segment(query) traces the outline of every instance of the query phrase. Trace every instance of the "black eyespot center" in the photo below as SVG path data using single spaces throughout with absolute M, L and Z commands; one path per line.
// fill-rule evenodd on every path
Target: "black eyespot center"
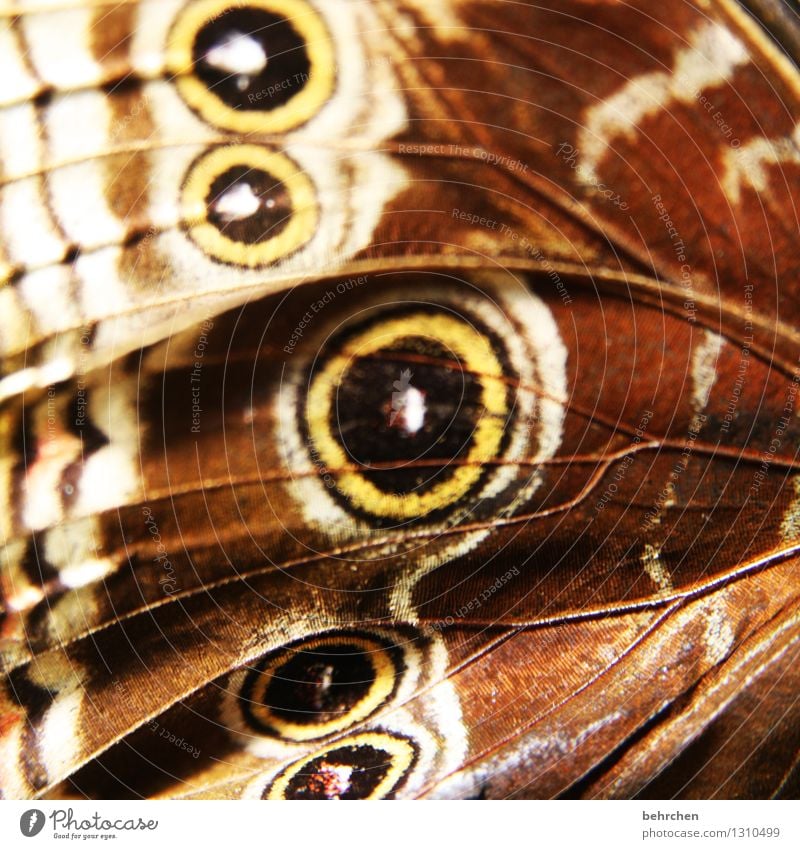
M 329 799 L 335 797 L 342 799 L 363 799 L 370 795 L 372 791 L 386 776 L 389 770 L 391 757 L 386 751 L 363 745 L 361 746 L 345 746 L 325 754 L 311 762 L 290 780 L 286 793 L 286 798 L 297 799 Z
M 253 245 L 275 237 L 284 231 L 291 219 L 293 208 L 291 197 L 286 186 L 265 170 L 249 167 L 243 164 L 231 168 L 218 176 L 211 184 L 206 199 L 208 210 L 208 221 L 230 240 L 244 244 Z
M 196 0 L 183 6 L 169 33 L 166 54 L 167 70 L 186 106 L 211 126 L 240 134 L 288 132 L 312 121 L 335 93 L 337 82 L 337 50 L 324 12 L 304 0 Z
M 477 317 L 421 302 L 382 309 L 379 316 L 363 320 L 328 340 L 325 350 L 316 358 L 304 392 L 298 395 L 301 433 L 316 466 L 325 470 L 328 495 L 349 512 L 377 527 L 395 527 L 401 522 L 433 522 L 470 509 L 507 447 L 516 418 L 513 372 L 505 343 Z
M 481 389 L 477 377 L 464 370 L 456 354 L 431 339 L 407 337 L 374 354 L 353 360 L 340 385 L 331 412 L 330 430 L 339 434 L 344 449 L 353 462 L 365 467 L 372 482 L 382 491 L 394 493 L 411 492 L 453 476 L 457 466 L 448 463 L 468 453 L 477 420 L 481 413 Z M 443 460 L 442 464 L 434 467 L 423 465 L 431 460 Z
M 291 765 L 264 790 L 261 798 L 335 800 L 382 798 L 393 798 L 415 768 L 419 754 L 416 744 L 405 736 L 378 731 L 362 733 Z
M 368 656 L 355 645 L 322 645 L 312 651 L 301 651 L 273 672 L 265 689 L 265 699 L 274 714 L 293 722 L 302 723 L 326 722 L 337 718 L 346 713 L 368 693 L 375 677 L 375 669 Z
M 239 695 L 240 708 L 246 724 L 258 733 L 292 742 L 300 742 L 330 736 L 366 719 L 393 699 L 406 668 L 402 649 L 372 635 L 352 632 L 308 639 L 266 655 L 245 676 Z
M 246 5 L 229 9 L 210 20 L 198 30 L 192 48 L 194 72 L 210 91 L 231 108 L 246 111 L 269 111 L 285 104 L 300 92 L 308 82 L 311 68 L 305 40 L 288 19 L 264 9 Z
M 288 155 L 261 144 L 212 145 L 199 155 L 191 165 L 184 180 L 181 200 L 184 208 L 185 226 L 190 238 L 210 259 L 239 267 L 262 268 L 287 260 L 307 246 L 317 230 L 319 219 L 319 206 L 315 187 L 308 175 Z

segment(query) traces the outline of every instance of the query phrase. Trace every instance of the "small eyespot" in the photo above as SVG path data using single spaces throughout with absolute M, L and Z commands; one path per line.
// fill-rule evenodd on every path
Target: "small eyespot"
M 316 11 L 305 0 L 247 0 L 243 2 L 228 0 L 204 0 L 188 4 L 174 25 L 167 50 L 167 69 L 175 77 L 178 90 L 188 105 L 210 124 L 230 131 L 242 133 L 276 133 L 289 131 L 305 123 L 318 112 L 332 94 L 335 78 L 335 54 L 328 29 Z
M 240 707 L 248 728 L 291 742 L 314 740 L 340 732 L 368 718 L 393 697 L 404 669 L 401 651 L 378 638 L 357 632 L 325 635 L 305 640 L 266 656 L 247 675 L 241 688 Z
M 367 732 L 339 741 L 326 748 L 293 763 L 274 779 L 261 796 L 265 799 L 305 799 L 312 800 L 381 799 L 392 798 L 401 787 L 414 767 L 418 757 L 415 745 L 407 738 L 382 732 Z
M 285 155 L 257 145 L 242 144 L 214 148 L 200 156 L 191 167 L 182 188 L 182 203 L 187 230 L 194 243 L 208 256 L 231 265 L 253 268 L 267 266 L 287 257 L 309 241 L 317 229 L 319 214 L 315 191 L 311 180 Z
M 427 304 L 393 313 L 329 341 L 328 352 L 315 363 L 299 413 L 315 465 L 325 471 L 336 484 L 329 490 L 349 511 L 378 524 L 438 519 L 481 487 L 491 464 L 500 459 L 513 413 L 513 394 L 508 384 L 509 367 L 501 341 L 474 320 Z

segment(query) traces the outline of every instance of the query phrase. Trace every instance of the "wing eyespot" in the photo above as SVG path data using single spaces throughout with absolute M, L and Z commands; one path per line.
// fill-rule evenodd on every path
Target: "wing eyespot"
M 284 799 L 308 799 L 325 800 L 348 799 L 391 799 L 413 770 L 418 757 L 417 747 L 406 737 L 381 731 L 353 735 L 292 763 L 265 788 L 261 798 L 273 800 Z
M 278 407 L 281 458 L 290 474 L 284 487 L 320 540 L 357 541 L 372 529 L 382 532 L 373 547 L 359 546 L 359 560 L 387 560 L 412 567 L 393 587 L 388 607 L 399 618 L 414 614 L 413 588 L 422 576 L 446 562 L 471 551 L 490 531 L 489 524 L 517 515 L 548 482 L 546 463 L 560 448 L 567 400 L 567 352 L 549 305 L 516 279 L 487 273 L 455 280 L 436 273 L 380 275 L 358 294 L 359 311 L 346 313 L 339 305 L 348 296 L 332 285 L 312 296 L 309 318 L 278 332 L 292 358 L 281 385 Z
M 244 133 L 282 133 L 297 128 L 315 116 L 332 94 L 335 82 L 335 51 L 329 31 L 319 14 L 304 0 L 249 0 L 243 3 L 230 0 L 206 0 L 190 4 L 175 22 L 169 38 L 167 65 L 185 102 L 209 124 L 231 132 Z
M 335 484 L 329 491 L 351 512 L 376 523 L 402 523 L 443 517 L 455 506 L 466 502 L 483 485 L 492 463 L 501 457 L 514 416 L 514 397 L 509 385 L 510 365 L 501 341 L 472 317 L 424 304 L 383 316 L 331 343 L 310 377 L 301 412 L 307 433 L 307 443 L 317 465 L 325 469 Z
M 205 152 L 192 164 L 182 186 L 182 205 L 188 233 L 193 242 L 208 256 L 221 262 L 241 267 L 256 268 L 270 265 L 287 257 L 305 245 L 314 236 L 320 219 L 315 189 L 309 177 L 286 155 L 258 145 L 242 144 L 217 147 Z
M 292 743 L 301 743 L 330 736 L 365 721 L 393 698 L 405 668 L 400 650 L 374 636 L 357 632 L 324 635 L 305 640 L 266 656 L 245 676 L 240 693 L 240 707 L 245 724 L 260 734 L 270 735 Z

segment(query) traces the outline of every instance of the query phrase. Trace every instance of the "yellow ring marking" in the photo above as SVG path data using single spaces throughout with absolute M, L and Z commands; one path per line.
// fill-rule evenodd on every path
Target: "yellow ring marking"
M 412 336 L 428 336 L 455 351 L 471 372 L 481 375 L 481 399 L 485 413 L 478 422 L 473 433 L 473 444 L 466 458 L 467 464 L 457 468 L 451 477 L 425 493 L 391 494 L 382 491 L 359 473 L 343 473 L 337 477 L 337 488 L 357 507 L 375 516 L 402 519 L 418 517 L 450 505 L 473 486 L 482 473 L 481 464 L 496 458 L 501 444 L 507 411 L 506 394 L 502 367 L 487 338 L 466 323 L 449 316 L 433 316 L 422 313 L 383 322 L 378 328 L 371 328 L 349 341 L 342 353 L 334 357 L 314 379 L 306 398 L 306 412 L 308 428 L 319 456 L 328 469 L 336 469 L 348 465 L 350 461 L 331 431 L 329 420 L 335 392 L 341 384 L 352 359 L 370 355 L 402 338 Z
M 386 649 L 381 643 L 357 636 L 342 635 L 331 637 L 322 637 L 296 647 L 294 650 L 310 651 L 322 645 L 352 645 L 363 650 L 372 664 L 374 676 L 372 685 L 364 696 L 343 716 L 319 724 L 295 723 L 278 717 L 269 707 L 258 700 L 255 686 L 253 692 L 253 703 L 249 707 L 250 712 L 265 725 L 273 729 L 285 739 L 301 742 L 329 736 L 367 718 L 392 694 L 397 671 Z M 279 666 L 287 662 L 288 656 L 283 653 L 262 671 L 258 688 L 258 695 L 264 693 L 271 677 Z
M 167 47 L 166 64 L 169 72 L 177 81 L 178 90 L 184 100 L 210 124 L 239 133 L 278 133 L 290 130 L 306 122 L 317 113 L 330 96 L 335 84 L 335 52 L 327 27 L 312 7 L 303 0 L 247 0 L 246 4 L 236 3 L 231 0 L 204 0 L 189 5 L 173 27 Z M 194 75 L 193 45 L 198 32 L 207 24 L 225 13 L 243 5 L 258 8 L 286 19 L 304 42 L 309 64 L 309 74 L 302 89 L 285 103 L 269 111 L 253 111 L 233 109 Z
M 383 733 L 365 732 L 349 738 L 341 739 L 325 748 L 309 755 L 294 763 L 275 779 L 267 797 L 271 800 L 284 799 L 290 782 L 303 768 L 313 761 L 323 757 L 329 752 L 351 746 L 367 745 L 375 749 L 385 751 L 391 758 L 391 765 L 384 778 L 365 799 L 381 799 L 393 790 L 413 763 L 415 755 L 414 749 L 408 740 Z
M 287 156 L 257 145 L 242 144 L 216 148 L 196 162 L 185 182 L 182 192 L 183 211 L 192 239 L 205 252 L 215 258 L 231 264 L 252 268 L 270 264 L 288 255 L 310 240 L 317 228 L 319 217 L 316 195 L 311 180 Z M 208 220 L 207 199 L 214 181 L 222 174 L 237 165 L 265 171 L 285 186 L 291 201 L 291 219 L 278 234 L 259 243 L 249 244 L 230 239 Z

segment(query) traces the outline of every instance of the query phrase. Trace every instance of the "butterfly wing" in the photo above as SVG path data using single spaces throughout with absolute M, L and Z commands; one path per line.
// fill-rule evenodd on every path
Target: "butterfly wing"
M 418 3 L 300 4 L 264 1 L 250 11 L 294 21 L 282 54 L 292 72 L 260 80 L 259 39 L 231 52 L 231 38 L 276 29 L 273 19 L 230 20 L 220 42 L 218 3 L 142 3 L 117 10 L 102 28 L 86 9 L 58 12 L 63 30 L 107 34 L 92 63 L 62 67 L 17 75 L 4 114 L 33 113 L 40 160 L 4 167 L 4 209 L 62 210 L 80 196 L 79 216 L 59 218 L 52 254 L 32 249 L 46 234 L 8 227 L 4 433 L 4 794 L 316 797 L 791 794 L 798 778 L 791 745 L 797 624 L 796 360 L 792 240 L 795 230 L 797 73 L 749 17 L 729 2 L 673 11 L 574 3 L 550 7 L 455 1 L 435 13 Z M 118 121 L 65 155 L 58 111 L 101 104 Z M 264 109 L 225 111 L 226 102 L 291 81 Z M 14 24 L 31 43 L 54 27 L 56 13 L 30 13 Z M 209 35 L 202 62 L 179 49 Z M 757 757 L 757 776 L 724 768 Z

